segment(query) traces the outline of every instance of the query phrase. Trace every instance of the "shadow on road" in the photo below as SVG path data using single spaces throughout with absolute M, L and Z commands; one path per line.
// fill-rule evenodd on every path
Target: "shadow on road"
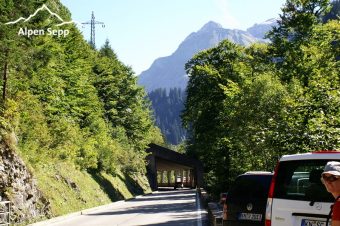
M 135 203 L 142 202 L 151 202 L 156 204 L 145 205 L 141 206 L 136 205 L 136 206 L 125 209 L 121 211 L 118 210 L 103 212 L 87 214 L 88 215 L 111 215 L 132 214 L 136 213 L 141 214 L 151 214 L 169 212 L 178 212 L 180 205 L 180 212 L 189 212 L 196 209 L 196 203 L 191 200 L 195 198 L 195 194 L 192 193 L 192 190 L 180 190 L 182 191 L 163 192 L 152 194 L 136 199 L 127 201 L 130 203 L 137 202 Z M 174 199 L 180 201 L 180 204 L 174 203 L 169 204 L 164 201 L 169 200 L 170 201 Z M 164 202 L 162 203 L 157 203 L 159 200 Z
M 131 205 L 120 210 L 115 210 L 95 213 L 85 214 L 88 216 L 108 216 L 129 215 L 133 216 L 134 214 L 139 215 L 149 215 L 166 213 L 170 213 L 170 215 L 173 215 L 172 220 L 169 220 L 163 223 L 151 224 L 147 224 L 153 226 L 157 225 L 164 226 L 188 226 L 197 225 L 197 208 L 195 200 L 196 193 L 193 193 L 194 190 L 184 189 L 182 190 L 176 190 L 178 191 L 171 190 L 171 192 L 164 191 L 157 193 L 155 193 L 132 200 L 128 201 Z M 176 203 L 170 202 L 176 199 Z M 141 205 L 140 202 L 145 202 L 145 204 Z M 201 222 L 205 225 L 205 222 Z
M 177 212 L 179 209 L 179 205 L 175 203 L 176 204 L 163 204 L 147 205 L 135 207 L 128 208 L 124 210 L 120 211 L 118 210 L 95 213 L 85 214 L 91 216 L 108 215 L 112 215 L 133 214 L 153 214 L 160 213 L 173 212 Z M 192 211 L 195 207 L 196 205 L 192 203 L 181 203 L 180 207 L 180 211 L 183 212 L 187 212 Z

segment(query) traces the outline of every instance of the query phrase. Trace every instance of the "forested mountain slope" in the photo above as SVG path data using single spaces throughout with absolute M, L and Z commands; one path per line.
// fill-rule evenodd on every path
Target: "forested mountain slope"
M 148 96 L 152 104 L 154 111 L 155 122 L 158 126 L 164 135 L 165 139 L 168 144 L 177 145 L 185 141 L 187 134 L 186 130 L 182 127 L 182 123 L 180 117 L 181 113 L 184 108 L 184 104 L 186 97 L 185 90 L 178 88 L 170 88 L 169 92 L 164 88 L 159 88 L 149 93 Z

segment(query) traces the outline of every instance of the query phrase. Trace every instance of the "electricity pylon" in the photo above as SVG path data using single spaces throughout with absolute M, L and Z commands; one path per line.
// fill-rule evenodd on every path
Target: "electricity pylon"
M 91 33 L 90 42 L 91 46 L 95 49 L 96 48 L 95 43 L 95 25 L 98 24 L 102 25 L 103 29 L 105 26 L 106 25 L 102 22 L 98 21 L 95 20 L 94 12 L 92 10 L 92 14 L 91 21 L 85 22 L 81 24 L 87 25 L 90 24 L 91 26 Z

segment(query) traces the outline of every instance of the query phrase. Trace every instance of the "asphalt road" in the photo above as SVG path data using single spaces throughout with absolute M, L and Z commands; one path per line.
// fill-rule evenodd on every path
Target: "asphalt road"
M 51 226 L 140 226 L 144 225 L 153 226 L 157 225 L 162 226 L 206 226 L 206 213 L 197 202 L 198 196 L 195 190 L 166 190 L 157 192 L 128 201 L 120 203 L 109 208 L 79 216 L 74 217 L 57 223 L 51 224 Z

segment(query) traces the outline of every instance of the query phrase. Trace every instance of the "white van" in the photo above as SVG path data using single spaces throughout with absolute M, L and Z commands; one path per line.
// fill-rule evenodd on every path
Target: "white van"
M 267 202 L 265 226 L 326 226 L 326 221 L 330 211 L 330 207 L 334 201 L 333 197 L 325 188 L 320 179 L 325 165 L 329 161 L 340 161 L 340 152 L 330 151 L 322 151 L 310 153 L 283 156 L 276 167 L 269 192 Z

